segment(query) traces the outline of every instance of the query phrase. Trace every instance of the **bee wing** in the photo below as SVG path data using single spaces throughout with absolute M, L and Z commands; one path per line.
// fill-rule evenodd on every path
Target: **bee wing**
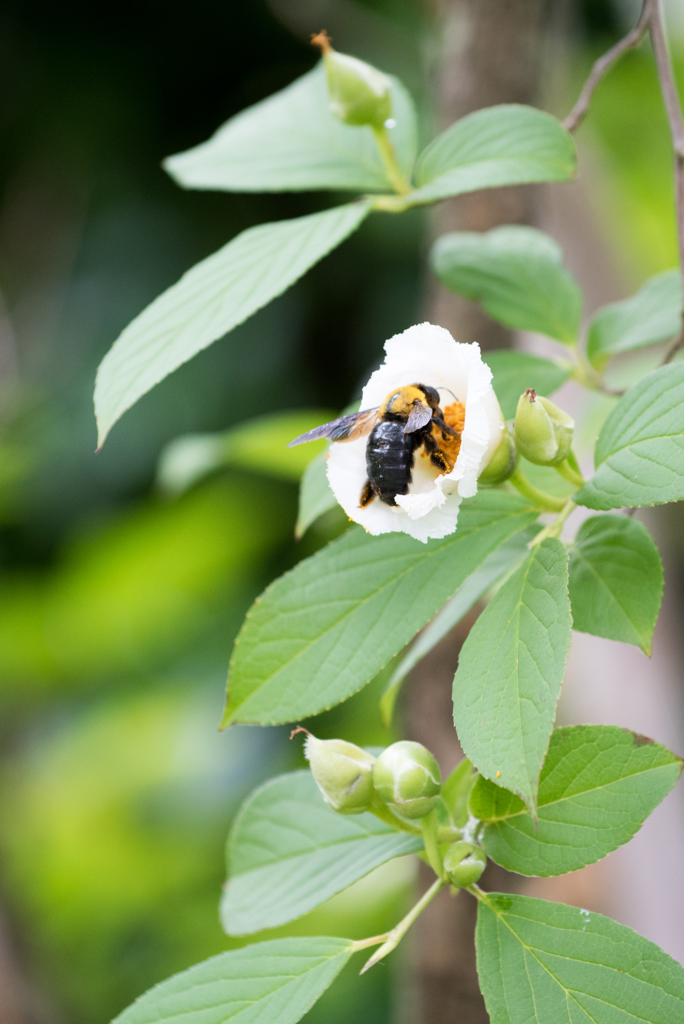
M 307 442 L 324 438 L 328 438 L 332 441 L 339 442 L 350 441 L 369 433 L 377 421 L 378 417 L 378 409 L 374 408 L 347 415 L 315 428 L 303 434 L 288 443 L 288 448 Z
M 427 425 L 433 417 L 433 410 L 427 405 L 419 404 L 413 406 L 403 431 L 405 435 L 416 431 Z

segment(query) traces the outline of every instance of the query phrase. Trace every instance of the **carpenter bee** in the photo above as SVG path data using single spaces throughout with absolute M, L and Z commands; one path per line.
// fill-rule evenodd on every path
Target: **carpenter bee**
M 440 396 L 435 388 L 420 383 L 393 390 L 379 407 L 344 416 L 309 431 L 290 442 L 288 447 L 326 437 L 335 442 L 347 442 L 369 434 L 366 450 L 367 481 L 362 490 L 359 504 L 363 509 L 376 497 L 388 505 L 396 506 L 395 496 L 407 494 L 411 483 L 416 451 L 422 446 L 431 463 L 444 474 L 452 471 L 458 453 L 465 409 L 458 401 L 446 409 L 446 417 L 440 407 Z

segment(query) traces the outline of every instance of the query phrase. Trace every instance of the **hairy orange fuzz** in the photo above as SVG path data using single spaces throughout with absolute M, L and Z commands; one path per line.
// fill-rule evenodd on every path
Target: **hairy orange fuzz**
M 445 423 L 458 433 L 456 438 L 450 435 L 443 437 L 440 429 L 436 424 L 432 423 L 432 434 L 442 453 L 446 456 L 449 466 L 447 472 L 452 472 L 460 450 L 462 433 L 465 419 L 465 406 L 459 402 L 455 402 L 444 408 L 443 417 Z

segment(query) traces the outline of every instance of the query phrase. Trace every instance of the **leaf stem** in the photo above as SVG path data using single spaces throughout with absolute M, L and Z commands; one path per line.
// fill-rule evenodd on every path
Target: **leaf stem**
M 447 883 L 442 878 L 437 878 L 433 884 L 409 912 L 388 934 L 382 946 L 368 960 L 360 972 L 361 975 L 390 952 L 397 946 L 412 924 L 436 895 Z
M 403 195 L 389 194 L 369 194 L 365 198 L 371 200 L 373 210 L 392 213 L 404 213 L 411 205 Z
M 384 125 L 380 127 L 372 126 L 376 144 L 387 177 L 392 186 L 399 195 L 406 195 L 411 191 L 411 187 L 403 174 L 398 164 L 394 147 L 387 130 Z
M 407 820 L 401 818 L 392 812 L 388 806 L 382 802 L 378 796 L 376 795 L 369 809 L 374 815 L 397 831 L 402 831 L 419 836 L 423 835 L 421 827 Z
M 571 369 L 571 377 L 581 385 L 590 390 L 616 397 L 620 397 L 625 393 L 624 390 L 616 389 L 610 387 L 605 384 L 601 376 L 583 357 L 582 353 L 578 350 L 575 351 L 576 359 L 574 365 L 570 363 Z
M 582 486 L 585 482 L 584 478 L 581 473 L 575 470 L 570 464 L 569 460 L 567 459 L 554 467 L 557 472 L 565 479 L 574 485 L 578 487 Z
M 389 938 L 389 933 L 385 933 L 380 935 L 374 936 L 353 942 L 352 947 L 352 952 L 356 952 L 374 945 L 377 945 L 385 942 Z
M 475 882 L 471 885 L 465 887 L 468 892 L 472 895 L 479 901 L 489 904 L 488 894 L 481 889 Z
M 529 550 L 540 544 L 544 540 L 551 537 L 559 537 L 564 523 L 577 506 L 573 501 L 569 499 L 555 520 L 548 526 L 539 532 L 528 545 Z
M 517 467 L 509 478 L 509 482 L 525 497 L 532 501 L 535 505 L 545 511 L 552 511 L 561 512 L 565 505 L 565 499 L 559 499 L 543 491 L 531 484 Z
M 424 833 L 420 826 L 398 816 L 376 796 L 369 810 L 378 818 L 396 830 L 423 837 Z M 462 833 L 450 826 L 438 826 L 437 831 L 437 842 L 452 842 L 459 841 L 462 837 Z

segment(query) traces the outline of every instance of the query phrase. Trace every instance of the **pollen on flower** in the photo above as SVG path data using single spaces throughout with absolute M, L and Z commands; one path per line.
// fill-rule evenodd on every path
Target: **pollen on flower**
M 465 418 L 465 405 L 458 401 L 444 407 L 444 422 L 456 432 L 456 437 L 448 435 L 444 438 L 438 425 L 432 424 L 432 434 L 441 451 L 446 457 L 448 461 L 448 472 L 452 471 L 459 453 L 461 445 L 461 436 L 463 431 Z

